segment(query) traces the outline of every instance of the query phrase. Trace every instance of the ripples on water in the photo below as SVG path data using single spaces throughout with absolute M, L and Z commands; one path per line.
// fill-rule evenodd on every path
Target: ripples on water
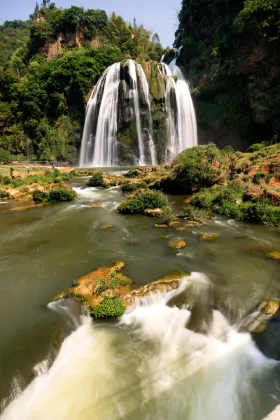
M 119 323 L 93 323 L 90 318 L 66 307 L 58 313 L 44 307 L 52 295 L 69 286 L 73 280 L 93 270 L 98 266 L 111 264 L 115 259 L 123 259 L 127 264 L 125 271 L 139 286 L 175 270 L 205 272 L 217 286 L 226 290 L 240 311 L 238 317 L 263 297 L 279 296 L 279 286 L 273 281 L 278 262 L 270 261 L 261 255 L 248 252 L 251 248 L 279 247 L 278 233 L 272 229 L 219 218 L 201 227 L 191 227 L 185 231 L 152 229 L 154 221 L 146 217 L 118 215 L 114 210 L 125 196 L 116 188 L 105 190 L 76 186 L 78 197 L 76 203 L 29 210 L 20 214 L 11 212 L 4 206 L 0 218 L 0 270 L 3 274 L 0 285 L 2 296 L 6 296 L 2 304 L 0 355 L 2 359 L 0 393 L 3 408 L 12 399 L 17 398 L 2 415 L 2 419 L 60 419 L 141 419 L 236 420 L 261 419 L 272 406 L 270 398 L 279 398 L 271 370 L 276 372 L 274 363 L 264 357 L 255 347 L 249 335 L 238 333 L 220 312 L 215 312 L 215 330 L 207 337 L 184 328 L 190 316 L 188 308 L 179 309 L 166 306 L 166 296 L 159 296 L 125 315 Z M 59 327 L 62 331 L 62 347 L 53 365 L 50 346 L 52 335 Z M 181 236 L 189 245 L 178 253 L 168 248 L 168 239 Z M 200 241 L 200 235 L 207 232 L 219 233 L 219 239 L 214 243 Z M 102 201 L 103 207 L 89 208 L 85 204 Z M 113 224 L 112 230 L 98 229 L 101 224 Z M 65 316 L 69 319 L 70 313 L 71 325 L 61 323 Z M 20 394 L 35 375 L 35 380 Z M 74 331 L 63 341 L 65 334 Z M 225 338 L 220 337 L 221 329 Z

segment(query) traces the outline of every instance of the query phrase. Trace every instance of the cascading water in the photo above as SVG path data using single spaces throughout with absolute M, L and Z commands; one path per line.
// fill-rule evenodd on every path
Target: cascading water
M 99 166 L 103 167 L 110 166 L 117 164 L 116 147 L 117 121 L 118 96 L 120 80 L 120 63 L 115 63 L 106 70 L 103 74 L 92 93 L 87 105 L 86 116 L 81 149 L 80 160 L 80 165 L 91 166 Z
M 157 74 L 149 75 L 149 82 L 142 66 L 129 58 L 124 64 L 117 63 L 112 65 L 104 72 L 92 93 L 88 102 L 80 156 L 80 166 L 89 167 L 123 165 L 146 165 L 170 162 L 176 155 L 185 149 L 197 145 L 197 134 L 195 114 L 188 85 L 178 67 L 174 65 L 174 73 L 163 61 L 158 65 Z M 160 103 L 164 104 L 165 116 L 160 117 L 165 128 L 159 126 Z M 154 97 L 157 83 L 163 87 L 163 97 Z M 152 131 L 155 125 L 155 132 Z M 174 74 L 177 78 L 175 82 Z
M 188 84 L 184 77 L 182 72 L 176 64 L 177 57 L 170 64 L 169 66 L 162 61 L 159 65 L 159 71 L 165 76 L 167 76 L 166 81 L 165 96 L 167 120 L 168 134 L 169 140 L 167 150 L 168 151 L 167 158 L 168 162 L 171 160 L 177 155 L 187 148 L 193 147 L 197 145 L 197 126 L 195 112 Z M 176 112 L 174 112 L 174 107 L 171 106 L 172 96 L 175 95 L 176 107 Z M 174 77 L 178 80 L 175 82 Z
M 69 420 L 73 419 L 86 420 L 92 419 L 105 420 L 128 419 L 143 420 L 223 420 L 260 419 L 255 416 L 254 407 L 257 400 L 254 393 L 254 379 L 270 372 L 275 368 L 276 362 L 269 360 L 258 351 L 248 333 L 239 333 L 218 310 L 214 310 L 211 325 L 207 334 L 202 334 L 188 328 L 191 316 L 190 310 L 185 307 L 170 306 L 170 301 L 189 288 L 199 295 L 208 296 L 208 279 L 199 273 L 193 273 L 189 278 L 183 278 L 177 291 L 171 291 L 139 303 L 122 317 L 118 324 L 95 323 L 88 317 L 82 317 L 82 324 L 63 342 L 60 352 L 49 371 L 37 377 L 18 398 L 7 407 L 0 420 Z M 61 305 L 59 301 L 55 305 Z

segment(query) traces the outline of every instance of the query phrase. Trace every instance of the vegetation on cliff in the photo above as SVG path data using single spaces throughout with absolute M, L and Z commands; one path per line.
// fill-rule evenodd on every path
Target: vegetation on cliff
M 252 143 L 261 140 L 268 140 L 280 134 L 280 105 L 280 25 L 279 2 L 275 0 L 231 0 L 226 2 L 222 0 L 215 1 L 205 0 L 183 0 L 181 10 L 179 14 L 179 25 L 176 35 L 175 47 L 182 47 L 179 63 L 184 66 L 193 87 L 199 127 L 215 130 L 222 127 L 227 131 L 238 131 L 246 142 Z
M 64 10 L 57 8 L 53 3 L 45 2 L 42 8 L 36 7 L 28 22 L 16 21 L 4 23 L 0 28 L 0 154 L 4 156 L 4 162 L 21 159 L 23 155 L 41 160 L 57 159 L 75 161 L 80 145 L 86 102 L 90 91 L 104 70 L 113 63 L 128 58 L 132 58 L 141 61 L 158 59 L 163 52 L 157 35 L 152 37 L 151 33 L 141 25 L 137 25 L 136 21 L 128 23 L 114 13 L 109 17 L 103 10 L 87 10 L 74 6 Z M 5 150 L 10 152 L 4 155 Z

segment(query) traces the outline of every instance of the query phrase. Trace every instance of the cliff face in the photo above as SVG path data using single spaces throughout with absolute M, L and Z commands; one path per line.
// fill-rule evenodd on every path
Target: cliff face
M 199 0 L 195 2 L 183 0 L 179 18 L 179 26 L 177 31 L 175 44 L 177 48 L 182 47 L 179 60 L 179 64 L 184 67 L 186 73 L 194 88 L 194 96 L 197 107 L 198 123 L 201 133 L 206 130 L 214 141 L 225 132 L 231 133 L 228 137 L 231 145 L 236 148 L 242 143 L 243 150 L 250 143 L 267 140 L 280 135 L 280 76 L 280 57 L 279 4 L 276 0 L 250 1 L 240 0 L 233 2 L 218 1 L 214 4 L 206 0 Z

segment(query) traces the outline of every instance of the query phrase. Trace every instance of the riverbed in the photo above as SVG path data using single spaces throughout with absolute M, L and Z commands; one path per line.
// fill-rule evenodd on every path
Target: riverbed
M 124 274 L 132 279 L 138 285 L 142 285 L 175 271 L 203 273 L 215 284 L 227 292 L 232 302 L 243 314 L 264 298 L 280 298 L 279 263 L 266 257 L 266 250 L 280 251 L 279 230 L 270 227 L 238 222 L 221 217 L 216 217 L 201 226 L 191 226 L 182 232 L 172 228 L 154 228 L 155 219 L 144 216 L 124 216 L 116 212 L 117 205 L 126 197 L 117 186 L 107 190 L 95 188 L 84 188 L 87 179 L 83 178 L 73 183 L 78 199 L 71 203 L 45 206 L 16 212 L 10 202 L 0 204 L 0 288 L 1 292 L 0 343 L 0 398 L 2 410 L 23 391 L 34 378 L 48 371 L 57 355 L 62 342 L 64 350 L 69 356 L 70 340 L 78 341 L 79 345 L 69 359 L 71 364 L 80 357 L 84 366 L 77 367 L 84 382 L 86 371 L 104 355 L 99 373 L 93 372 L 93 376 L 104 378 L 104 386 L 109 388 L 105 398 L 109 398 L 117 375 L 122 378 L 116 389 L 128 392 L 130 402 L 124 411 L 119 403 L 119 410 L 101 414 L 96 419 L 134 418 L 139 419 L 203 418 L 208 407 L 192 413 L 189 404 L 180 412 L 179 407 L 184 394 L 180 393 L 177 383 L 162 387 L 160 399 L 162 410 L 147 402 L 149 410 L 135 411 L 143 401 L 142 384 L 133 389 L 139 358 L 142 353 L 153 353 L 149 344 L 144 340 L 137 349 L 137 341 L 127 326 L 133 321 L 127 320 L 126 327 L 111 322 L 98 324 L 86 318 L 81 321 L 82 326 L 75 331 L 62 314 L 50 309 L 47 305 L 54 294 L 72 285 L 73 281 L 103 265 L 110 265 L 117 259 L 125 262 Z M 256 398 L 252 418 L 258 413 L 260 419 L 279 402 L 278 377 L 268 367 L 261 378 L 257 378 L 254 392 L 262 396 Z M 201 394 L 202 399 L 213 391 L 214 399 L 209 399 L 209 419 L 214 418 L 212 405 L 227 382 L 226 377 L 220 374 L 220 387 L 214 392 L 209 382 Z M 173 250 L 167 244 L 172 237 L 184 239 L 188 245 L 183 250 Z M 124 352 L 114 369 L 106 373 L 106 366 L 110 366 L 116 354 L 110 354 L 110 346 L 114 346 L 120 354 Z M 87 344 L 94 353 L 95 339 L 101 343 L 93 359 L 83 353 Z M 61 409 L 58 415 L 52 409 L 46 418 L 66 419 L 71 418 Z M 236 409 L 239 403 L 236 399 L 236 407 L 232 409 L 231 419 L 242 419 L 244 411 Z M 203 241 L 200 236 L 205 233 L 218 233 L 218 239 L 214 241 Z M 77 415 L 72 418 L 86 419 L 93 418 L 94 409 Z M 179 336 L 177 344 L 185 345 L 188 339 L 181 330 L 174 332 Z M 186 393 L 186 399 L 194 395 L 201 379 L 196 376 L 192 384 L 194 393 Z M 164 312 L 157 325 L 167 318 L 176 322 L 176 314 Z M 183 197 L 170 196 L 169 200 L 177 206 L 183 206 Z M 244 357 L 256 347 L 247 341 L 245 354 L 240 353 L 239 357 Z M 91 390 L 100 385 L 91 380 L 81 384 Z M 162 359 L 165 363 L 174 358 L 169 349 Z M 159 312 L 154 307 L 152 312 L 142 316 L 156 318 Z M 254 354 L 253 359 L 258 366 L 267 363 Z M 229 373 L 236 360 L 229 357 L 227 361 Z M 218 358 L 223 356 L 224 349 L 215 346 Z M 47 392 L 41 383 L 35 393 Z M 151 354 L 152 364 L 162 363 Z M 40 412 L 34 412 L 34 418 L 44 418 Z M 78 398 L 72 388 L 68 397 Z M 168 404 L 163 404 L 163 396 L 167 393 L 172 399 L 165 397 Z M 92 207 L 93 203 L 102 202 L 102 207 Z M 239 336 L 232 340 L 232 346 L 239 340 Z M 147 319 L 141 328 L 146 328 L 149 323 Z M 232 399 L 232 390 L 225 398 Z M 198 351 L 195 346 L 188 355 Z M 18 414 L 25 403 L 20 402 Z M 69 380 L 76 381 L 74 372 Z M 251 409 L 246 408 L 246 420 Z M 20 415 L 14 418 L 22 419 L 26 417 Z M 226 413 L 222 409 L 215 414 Z M 181 381 L 188 383 L 185 376 Z M 73 330 L 72 335 L 63 341 Z M 172 341 L 172 334 L 167 340 Z

